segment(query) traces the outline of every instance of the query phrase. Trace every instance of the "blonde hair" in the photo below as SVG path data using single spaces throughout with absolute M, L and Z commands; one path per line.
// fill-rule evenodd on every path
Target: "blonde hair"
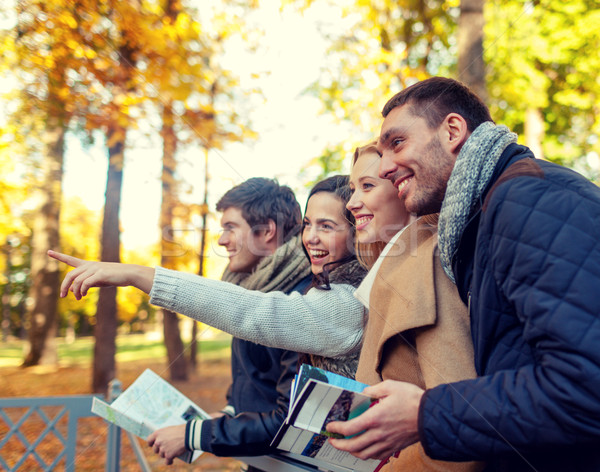
M 368 270 L 371 269 L 381 253 L 387 244 L 386 242 L 380 241 L 369 243 L 360 243 L 356 237 L 355 244 L 356 258 L 362 266 Z M 356 148 L 354 154 L 352 162 L 352 166 L 354 166 L 359 157 L 365 154 L 372 153 L 380 154 L 376 146 L 377 142 L 373 141 L 364 146 Z M 430 226 L 437 227 L 439 213 L 433 214 L 422 216 L 422 221 Z
M 431 214 L 425 215 L 421 217 L 421 221 L 426 224 L 433 227 L 437 227 L 438 223 L 439 215 L 439 213 L 435 213 Z
M 386 244 L 385 242 L 381 241 L 370 243 L 360 243 L 356 237 L 355 244 L 356 257 L 360 264 L 367 269 L 371 268 L 381 253 Z M 373 141 L 364 146 L 358 147 L 355 150 L 352 162 L 352 166 L 354 166 L 359 157 L 365 154 L 374 153 L 380 155 L 376 145 L 377 141 Z

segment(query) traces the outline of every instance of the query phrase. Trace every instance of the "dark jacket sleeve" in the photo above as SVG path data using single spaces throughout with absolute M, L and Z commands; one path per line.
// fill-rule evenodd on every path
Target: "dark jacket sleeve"
M 598 193 L 588 185 L 561 187 L 559 179 L 549 183 L 544 179 L 523 178 L 499 185 L 489 200 L 487 209 L 482 213 L 477 248 L 487 255 L 485 261 L 479 261 L 485 269 L 478 281 L 484 286 L 494 288 L 479 294 L 476 313 L 472 313 L 472 323 L 496 323 L 489 331 L 503 341 L 490 347 L 491 338 L 474 340 L 486 345 L 488 359 L 497 353 L 494 362 L 502 366 L 501 354 L 514 357 L 501 368 L 489 370 L 480 378 L 440 386 L 426 392 L 421 402 L 419 424 L 422 443 L 428 455 L 435 459 L 452 460 L 490 459 L 506 453 L 534 453 L 541 448 L 548 450 L 574 444 L 597 444 L 600 437 L 600 209 Z M 502 334 L 502 329 L 511 323 L 518 324 L 517 334 L 512 339 Z M 527 360 L 522 362 L 513 352 L 520 352 Z M 513 348 L 523 342 L 518 351 Z
M 201 450 L 220 456 L 249 456 L 262 455 L 273 451 L 269 445 L 286 417 L 288 412 L 291 384 L 297 370 L 297 353 L 290 351 L 282 351 L 281 362 L 281 374 L 278 380 L 276 388 L 278 394 L 277 403 L 277 408 L 271 411 L 259 413 L 255 412 L 242 412 L 233 417 L 227 415 L 202 422 L 201 441 Z

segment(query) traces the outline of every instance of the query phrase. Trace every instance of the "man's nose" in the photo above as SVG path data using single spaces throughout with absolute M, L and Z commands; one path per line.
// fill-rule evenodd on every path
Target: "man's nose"
M 379 177 L 385 179 L 392 180 L 393 176 L 397 172 L 398 167 L 392 160 L 388 153 L 383 153 L 383 154 L 380 160 L 379 167 Z

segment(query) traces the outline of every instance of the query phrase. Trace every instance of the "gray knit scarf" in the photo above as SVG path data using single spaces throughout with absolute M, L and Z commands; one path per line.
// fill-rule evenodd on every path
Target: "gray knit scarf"
M 452 260 L 457 250 L 460 239 L 468 221 L 471 212 L 477 203 L 490 180 L 500 156 L 509 144 L 516 142 L 518 136 L 510 131 L 506 126 L 496 125 L 491 122 L 486 122 L 478 126 L 464 144 L 457 157 L 455 165 L 449 179 L 439 218 L 438 233 L 438 241 L 442 266 L 448 277 L 455 283 L 454 275 L 452 269 Z
M 279 247 L 273 254 L 261 259 L 252 273 L 234 273 L 226 269 L 221 280 L 236 284 L 249 290 L 256 290 L 264 292 L 278 291 L 289 292 L 304 278 L 310 274 L 310 264 L 302 249 L 301 236 L 297 235 Z

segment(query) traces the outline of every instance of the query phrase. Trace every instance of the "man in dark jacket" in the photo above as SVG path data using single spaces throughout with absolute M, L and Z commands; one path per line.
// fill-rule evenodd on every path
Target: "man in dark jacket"
M 440 211 L 439 230 L 440 257 L 446 274 L 454 281 L 464 302 L 469 305 L 477 378 L 439 386 L 425 392 L 411 384 L 387 381 L 364 391 L 381 400 L 358 419 L 329 425 L 329 430 L 347 435 L 365 432 L 348 440 L 332 440 L 333 445 L 363 458 L 372 457 L 384 458 L 420 440 L 427 454 L 435 459 L 455 461 L 485 460 L 488 470 L 522 471 L 600 471 L 600 209 L 600 189 L 577 173 L 549 162 L 536 160 L 528 148 L 515 144 L 516 136 L 503 126 L 494 126 L 486 106 L 465 86 L 451 79 L 432 78 L 411 86 L 393 97 L 383 109 L 384 119 L 378 146 L 382 156 L 379 175 L 392 181 L 410 211 L 422 215 Z
M 186 425 L 163 428 L 151 436 L 155 451 L 166 459 L 167 465 L 186 449 L 199 449 L 220 456 L 248 456 L 265 454 L 271 451 L 269 445 L 287 415 L 291 383 L 297 370 L 298 355 L 294 352 L 262 346 L 235 337 L 232 341 L 232 383 L 227 393 L 227 406 L 210 420 L 189 420 Z M 228 251 L 229 263 L 222 279 L 252 290 L 269 291 L 303 291 L 311 281 L 310 263 L 302 251 L 299 233 L 301 226 L 301 210 L 291 189 L 270 179 L 252 178 L 229 190 L 217 203 L 217 210 L 222 212 L 221 223 L 223 231 L 218 243 Z

